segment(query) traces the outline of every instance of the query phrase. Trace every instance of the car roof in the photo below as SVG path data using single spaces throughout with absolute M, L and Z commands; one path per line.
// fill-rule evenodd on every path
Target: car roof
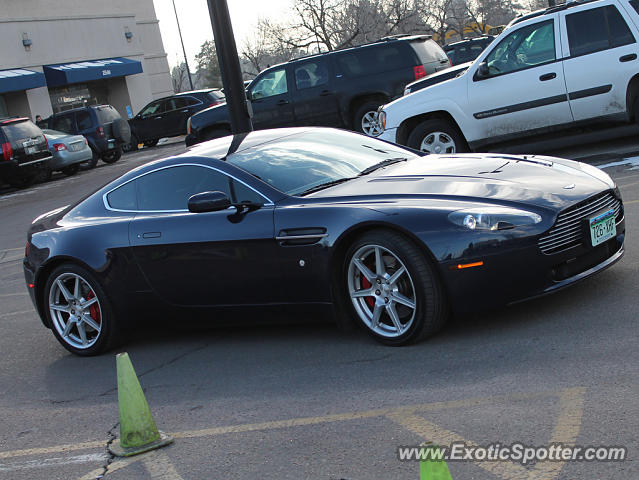
M 506 26 L 508 27 L 532 18 L 549 14 L 575 7 L 596 1 L 600 0 L 578 0 L 576 1 L 568 1 L 565 3 L 557 5 L 543 9 L 537 10 L 527 14 L 515 18 Z
M 476 37 L 464 39 L 459 41 L 444 45 L 443 49 L 449 48 L 453 48 L 453 47 L 473 42 L 483 42 L 490 41 L 494 40 L 495 37 L 486 35 L 487 36 Z
M 179 96 L 190 95 L 194 94 L 207 93 L 218 90 L 218 91 L 221 89 L 210 88 L 206 88 L 208 89 L 201 89 L 182 92 L 163 98 L 171 98 L 175 96 Z
M 108 104 L 104 104 L 100 105 L 89 105 L 81 107 L 78 107 L 60 112 L 55 113 L 51 116 L 62 115 L 69 113 L 74 113 L 80 111 L 84 111 L 90 109 L 110 108 L 114 108 L 114 107 Z

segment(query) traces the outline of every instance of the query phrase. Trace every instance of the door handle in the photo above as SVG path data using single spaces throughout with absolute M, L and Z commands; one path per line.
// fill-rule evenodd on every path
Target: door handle
M 625 62 L 632 61 L 637 59 L 637 54 L 633 54 L 628 54 L 620 57 L 619 60 L 621 62 Z
M 323 90 L 320 94 L 320 96 L 325 96 L 332 95 L 334 92 L 330 90 Z
M 180 112 L 184 113 L 188 113 L 190 111 L 187 109 L 185 109 Z
M 280 100 L 276 103 L 277 106 L 281 106 L 289 104 L 289 101 L 284 99 Z
M 162 119 L 162 116 L 157 116 L 153 118 L 156 120 Z
M 544 74 L 539 77 L 540 82 L 541 81 L 545 81 L 553 79 L 557 76 L 555 72 L 551 72 L 553 73 Z
M 142 234 L 142 238 L 160 238 L 161 236 L 161 232 L 146 232 Z M 139 238 L 139 235 L 138 236 Z

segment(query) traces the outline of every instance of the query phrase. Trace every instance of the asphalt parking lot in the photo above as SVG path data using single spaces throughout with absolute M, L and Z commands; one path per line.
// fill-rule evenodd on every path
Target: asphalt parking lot
M 119 162 L 22 190 L 0 189 L 0 406 L 0 479 L 96 479 L 106 472 L 109 479 L 281 478 L 286 479 L 419 479 L 418 463 L 397 461 L 397 447 L 430 441 L 443 445 L 459 439 L 477 445 L 520 442 L 529 445 L 565 444 L 627 446 L 629 458 L 623 462 L 542 462 L 526 466 L 510 462 L 450 462 L 453 479 L 639 479 L 637 436 L 639 429 L 639 305 L 635 291 L 639 280 L 639 242 L 634 234 L 639 217 L 639 160 L 632 158 L 639 149 L 634 137 L 559 150 L 564 157 L 585 158 L 604 166 L 617 182 L 624 198 L 627 226 L 626 255 L 617 265 L 573 288 L 516 306 L 454 319 L 443 332 L 431 340 L 409 347 L 395 348 L 378 345 L 361 332 L 342 333 L 329 323 L 292 318 L 279 325 L 190 328 L 187 317 L 179 327 L 149 324 L 121 349 L 129 352 L 160 430 L 173 433 L 176 443 L 161 450 L 122 460 L 109 458 L 104 447 L 117 430 L 118 412 L 114 352 L 93 358 L 76 358 L 63 349 L 38 319 L 25 289 L 21 266 L 26 230 L 33 217 L 73 201 L 139 164 L 185 151 L 181 142 L 127 154 Z

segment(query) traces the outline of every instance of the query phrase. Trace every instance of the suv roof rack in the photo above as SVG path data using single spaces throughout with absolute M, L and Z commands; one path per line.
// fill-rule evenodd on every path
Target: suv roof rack
M 565 2 L 565 3 L 542 9 L 517 17 L 510 22 L 507 26 L 511 26 L 526 20 L 547 14 L 553 13 L 596 1 L 600 0 L 574 0 Z

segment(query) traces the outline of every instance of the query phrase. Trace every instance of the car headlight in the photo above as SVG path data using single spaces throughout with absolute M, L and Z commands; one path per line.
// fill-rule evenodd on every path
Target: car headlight
M 542 222 L 542 217 L 535 213 L 513 208 L 494 206 L 489 206 L 470 210 L 459 210 L 451 213 L 447 216 L 451 222 L 457 225 L 465 227 L 471 230 L 501 230 L 513 228 L 519 226 L 532 225 Z
M 600 169 L 594 166 L 584 163 L 579 163 L 579 166 L 582 171 L 602 181 L 607 184 L 611 188 L 615 188 L 615 183 L 612 179 L 607 173 Z
M 386 124 L 386 113 L 382 110 L 381 109 L 378 113 L 377 120 L 378 124 L 382 130 L 385 130 Z

